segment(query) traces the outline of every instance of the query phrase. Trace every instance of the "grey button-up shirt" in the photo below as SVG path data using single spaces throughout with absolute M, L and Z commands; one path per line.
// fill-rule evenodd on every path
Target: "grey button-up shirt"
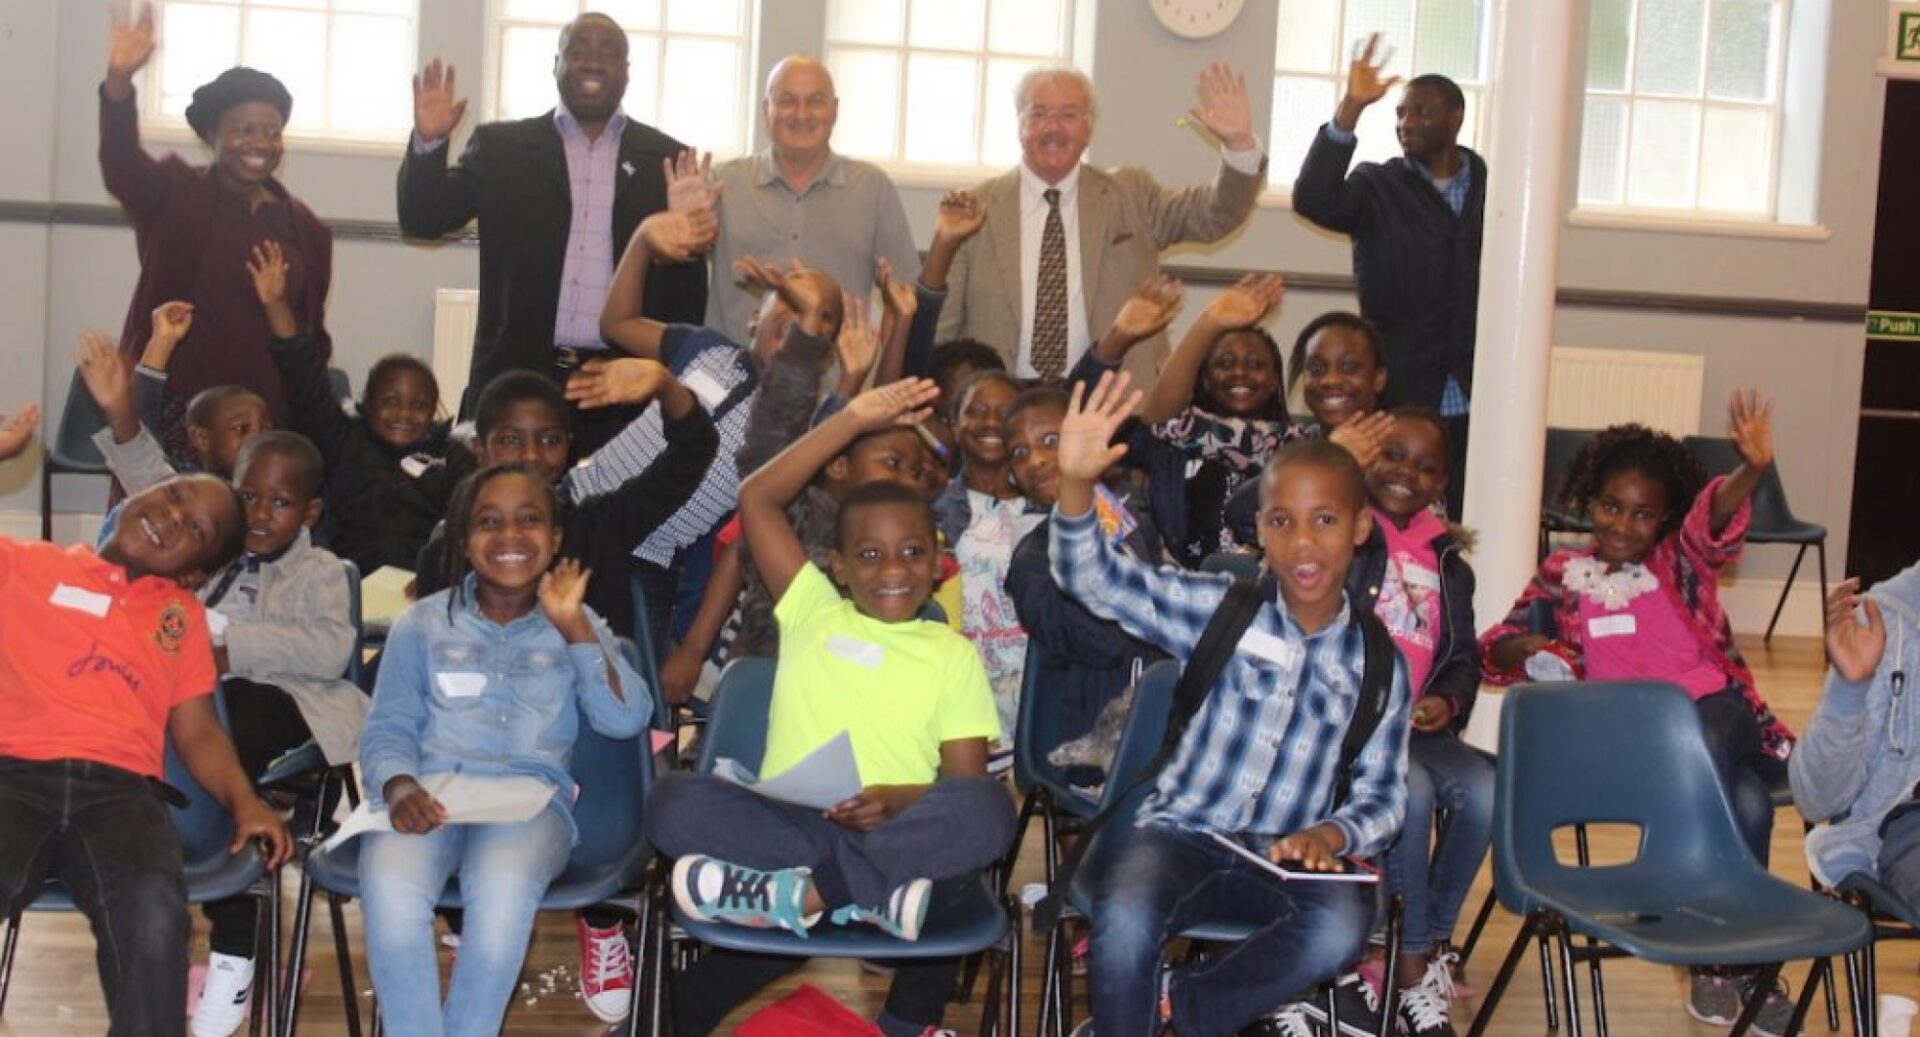
M 814 180 L 797 193 L 783 180 L 770 149 L 723 163 L 716 172 L 721 185 L 720 232 L 712 256 L 706 324 L 738 343 L 749 341 L 748 328 L 759 299 L 734 285 L 733 262 L 745 255 L 780 264 L 794 257 L 833 276 L 844 290 L 864 299 L 872 289 L 875 260 L 884 257 L 891 261 L 895 276 L 910 283 L 918 278 L 919 259 L 898 193 L 887 175 L 871 163 L 831 154 Z

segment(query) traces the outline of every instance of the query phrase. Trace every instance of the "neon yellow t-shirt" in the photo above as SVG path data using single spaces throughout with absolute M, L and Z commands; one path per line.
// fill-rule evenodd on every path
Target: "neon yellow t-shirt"
M 966 639 L 943 624 L 920 620 L 887 624 L 860 613 L 819 568 L 803 565 L 775 607 L 781 644 L 761 777 L 774 777 L 844 730 L 849 732 L 862 786 L 931 784 L 937 778 L 942 742 L 969 738 L 998 739 L 1000 728 L 988 680 L 976 650 Z

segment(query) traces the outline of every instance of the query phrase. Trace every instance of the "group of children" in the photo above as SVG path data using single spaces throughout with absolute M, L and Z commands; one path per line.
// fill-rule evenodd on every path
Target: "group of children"
M 96 549 L 4 543 L 6 714 L 0 745 L 0 860 L 0 907 L 19 907 L 57 874 L 96 921 L 123 910 L 156 920 L 153 941 L 102 940 L 102 974 L 120 1033 L 185 996 L 179 861 L 148 783 L 160 775 L 162 735 L 275 865 L 289 853 L 285 827 L 251 790 L 268 761 L 312 739 L 330 763 L 358 762 L 367 798 L 393 821 L 361 847 L 368 956 L 388 1027 L 409 1034 L 498 1033 L 541 896 L 576 841 L 569 757 L 580 725 L 631 738 L 728 655 L 778 658 L 762 775 L 772 777 L 845 731 L 864 791 L 822 813 L 778 803 L 714 777 L 674 772 L 655 788 L 645 820 L 649 842 L 672 860 L 670 895 L 690 918 L 807 933 L 816 924 L 861 924 L 913 941 L 933 908 L 1004 858 L 1015 835 L 1009 792 L 991 776 L 1016 739 L 1022 694 L 1040 695 L 1062 738 L 1084 734 L 1143 662 L 1190 659 L 1235 578 L 1202 569 L 1221 552 L 1258 555 L 1257 610 L 1096 884 L 1087 961 L 1092 1012 L 1082 1035 L 1308 1033 L 1327 1019 L 1313 988 L 1332 979 L 1348 1034 L 1395 984 L 1401 1033 L 1451 1035 L 1448 1000 L 1463 994 L 1449 940 L 1491 836 L 1493 761 L 1460 739 L 1481 680 L 1669 679 L 1691 695 L 1753 851 L 1762 860 L 1792 738 L 1766 709 L 1719 606 L 1714 575 L 1740 552 L 1752 495 L 1773 458 L 1768 401 L 1743 392 L 1729 410 L 1740 467 L 1708 482 L 1678 441 L 1633 425 L 1607 430 L 1587 445 L 1562 495 L 1594 523 L 1593 545 L 1551 554 L 1505 620 L 1477 637 L 1468 538 L 1443 518 L 1453 445 L 1438 414 L 1379 405 L 1391 382 L 1379 333 L 1359 315 L 1333 312 L 1310 322 L 1287 359 L 1262 326 L 1284 294 L 1278 277 L 1248 276 L 1203 308 L 1146 394 L 1117 372 L 1129 349 L 1169 327 L 1183 299 L 1175 281 L 1146 283 L 1061 385 L 1020 383 L 982 343 L 931 343 L 951 258 L 985 218 L 977 200 L 943 198 L 932 250 L 916 285 L 880 280 L 881 320 L 819 270 L 744 263 L 740 273 L 764 298 L 748 343 L 642 317 L 648 270 L 710 246 L 712 219 L 679 211 L 649 217 L 621 257 L 601 329 L 623 352 L 568 371 L 503 374 L 478 393 L 471 447 L 444 421 L 431 369 L 401 353 L 374 364 L 355 414 L 343 407 L 286 296 L 286 260 L 270 241 L 248 263 L 297 431 L 275 430 L 261 397 L 235 386 L 202 391 L 184 409 L 192 458 L 169 458 L 156 438 L 171 351 L 193 319 L 190 306 L 162 305 L 140 366 L 129 372 L 104 339 L 84 343 L 78 365 L 108 422 L 97 440 L 126 493 Z M 1899 816 L 1895 783 L 1858 772 L 1862 685 L 1887 666 L 1878 609 L 1857 624 L 1850 587 L 1835 602 L 1836 685 L 1818 718 L 1820 761 L 1792 768 L 1795 791 L 1840 813 L 1864 784 Z M 344 677 L 354 645 L 344 560 L 414 569 L 416 600 L 389 633 L 369 698 Z M 1376 859 L 1407 907 L 1396 975 L 1384 976 L 1370 899 L 1344 883 L 1277 883 L 1213 838 L 1217 833 L 1273 860 L 1331 869 L 1341 857 Z M 224 1037 L 243 1023 L 253 978 L 251 905 L 208 904 L 214 951 L 192 1033 Z M 681 977 L 677 1032 L 704 1033 L 775 973 L 743 956 L 712 954 Z M 509 824 L 461 824 L 427 788 L 452 772 L 479 782 L 537 780 L 549 798 L 533 817 Z M 610 1021 L 630 1010 L 633 972 L 617 916 L 581 916 L 586 1003 Z M 900 967 L 879 1026 L 891 1037 L 937 1032 L 956 963 Z M 1210 920 L 1253 925 L 1248 940 L 1163 970 L 1162 946 L 1181 929 Z M 455 873 L 467 911 L 448 995 L 439 995 L 433 907 Z M 644 404 L 647 409 L 591 459 L 577 457 L 570 428 L 579 408 Z M 1694 977 L 1690 1009 L 1729 1023 L 1748 976 L 1710 969 Z M 1367 680 L 1387 681 L 1387 709 L 1346 769 L 1337 753 Z M 75 868 L 92 839 L 111 839 L 142 881 L 93 884 Z M 646 636 L 664 659 L 657 689 L 625 662 L 615 635 Z M 1392 675 L 1367 673 L 1363 614 L 1377 618 L 1396 648 Z M 1919 820 L 1888 833 L 1890 852 L 1920 856 Z M 1771 1036 L 1790 1007 L 1774 996 L 1755 1028 Z M 1310 414 L 1296 421 L 1286 402 L 1294 382 Z M 23 651 L 24 629 L 64 651 Z M 1868 852 L 1852 835 L 1833 854 Z

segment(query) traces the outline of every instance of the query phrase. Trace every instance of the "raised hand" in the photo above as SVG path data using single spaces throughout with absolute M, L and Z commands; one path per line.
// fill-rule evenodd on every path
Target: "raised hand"
M 147 64 L 156 48 L 153 4 L 141 0 L 130 0 L 129 11 L 112 11 L 106 77 L 110 94 L 117 100 L 124 100 L 131 88 L 131 77 Z
M 423 71 L 412 78 L 414 105 L 414 132 L 422 141 L 436 141 L 449 136 L 463 118 L 467 108 L 466 99 L 456 99 L 456 76 L 454 66 L 445 64 L 437 57 L 429 62 Z
M 709 250 L 717 239 L 718 224 L 716 215 L 710 208 L 686 212 L 659 211 L 648 216 L 637 231 L 642 238 L 652 259 L 657 262 L 678 263 L 689 261 Z
M 168 301 L 161 304 L 152 311 L 151 320 L 152 328 L 151 335 L 154 340 L 161 340 L 169 345 L 178 344 L 190 331 L 195 310 L 193 303 L 182 301 Z
M 1774 461 L 1774 454 L 1771 421 L 1774 402 L 1762 394 L 1757 387 L 1735 390 L 1729 405 L 1729 436 L 1746 465 L 1756 471 L 1762 471 Z
M 1386 435 L 1392 429 L 1395 420 L 1390 412 L 1379 412 L 1356 415 L 1329 433 L 1328 440 L 1350 452 L 1363 470 L 1369 468 L 1377 460 L 1384 445 Z
M 712 153 L 703 154 L 694 149 L 686 149 L 676 156 L 662 160 L 663 173 L 667 184 L 667 211 L 685 213 L 713 210 L 718 202 L 719 186 L 712 176 Z
M 1362 111 L 1385 96 L 1388 91 L 1401 82 L 1401 76 L 1383 77 L 1384 67 L 1392 56 L 1391 48 L 1375 62 L 1375 58 L 1379 48 L 1380 38 L 1378 33 L 1373 33 L 1363 45 L 1356 45 L 1357 52 L 1350 63 L 1345 93 L 1336 111 L 1335 121 L 1344 131 L 1353 132 Z
M 269 307 L 285 301 L 288 267 L 281 246 L 273 239 L 265 239 L 253 247 L 250 258 L 246 265 L 257 296 L 262 305 Z
M 579 370 L 570 375 L 564 388 L 564 398 L 584 410 L 624 404 L 642 404 L 652 401 L 672 374 L 658 361 L 640 358 L 595 359 L 587 360 Z
M 1250 274 L 1245 275 L 1232 287 L 1224 291 L 1210 302 L 1202 316 L 1222 331 L 1233 330 L 1249 327 L 1260 322 L 1278 305 L 1284 294 L 1284 282 L 1278 274 Z
M 936 238 L 945 238 L 956 242 L 970 239 L 984 224 L 987 212 L 985 205 L 969 191 L 950 191 L 940 200 L 935 230 Z
M 75 354 L 75 363 L 90 394 L 105 415 L 111 419 L 116 413 L 133 414 L 130 376 L 125 362 L 120 358 L 112 340 L 102 333 L 95 331 L 83 331 L 79 337 L 79 345 Z
M 13 459 L 21 453 L 31 439 L 41 416 L 37 404 L 27 404 L 11 415 L 0 419 L 0 461 Z
M 882 256 L 876 262 L 875 282 L 881 293 L 883 308 L 898 321 L 906 321 L 911 319 L 917 311 L 918 305 L 917 295 L 912 284 L 895 280 L 890 260 Z M 850 300 L 847 311 L 850 316 L 854 307 Z
M 544 615 L 570 643 L 582 643 L 595 640 L 594 633 L 584 611 L 584 602 L 592 571 L 582 567 L 577 559 L 568 558 L 557 561 L 541 579 L 538 590 L 538 599 Z
M 1833 590 L 1827 599 L 1825 638 L 1828 656 L 1833 669 L 1844 679 L 1856 683 L 1870 679 L 1878 668 L 1886 647 L 1887 635 L 1884 619 L 1877 602 L 1860 595 L 1858 578 L 1849 578 Z
M 750 256 L 746 256 L 734 261 L 734 272 L 739 283 L 750 291 L 759 292 L 771 291 L 777 294 L 786 305 L 796 313 L 815 312 L 823 303 L 813 279 L 790 276 L 802 269 L 797 259 L 790 261 L 786 269 Z
M 1166 275 L 1156 275 L 1145 280 L 1138 290 L 1126 301 L 1114 320 L 1113 332 L 1129 340 L 1138 341 L 1149 338 L 1163 331 L 1175 317 L 1184 299 L 1184 285 L 1178 280 Z
M 1115 434 L 1144 398 L 1140 390 L 1131 390 L 1131 372 L 1105 372 L 1091 392 L 1087 394 L 1085 383 L 1076 382 L 1072 389 L 1068 411 L 1060 426 L 1056 466 L 1062 477 L 1091 483 L 1127 453 L 1127 446 L 1111 444 Z
M 834 346 L 836 357 L 841 367 L 843 386 L 863 384 L 867 373 L 871 370 L 879 351 L 879 342 L 869 322 L 866 305 L 848 293 L 843 299 L 844 315 Z
M 1190 118 L 1204 127 L 1227 148 L 1237 151 L 1253 150 L 1259 144 L 1253 133 L 1252 115 L 1247 95 L 1245 78 L 1224 62 L 1216 62 L 1201 71 L 1196 84 L 1197 104 L 1189 109 Z
M 928 378 L 906 378 L 887 385 L 873 388 L 859 394 L 850 401 L 844 411 L 856 424 L 861 434 L 895 425 L 912 426 L 925 420 L 932 415 L 932 407 L 939 394 L 938 384 Z

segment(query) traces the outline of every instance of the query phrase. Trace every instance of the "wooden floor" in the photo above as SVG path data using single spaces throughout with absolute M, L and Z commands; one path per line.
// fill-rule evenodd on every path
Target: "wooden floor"
M 78 915 L 30 914 L 25 923 L 14 981 L 0 1023 L 0 1036 L 60 1037 L 101 1034 L 107 1025 L 95 978 L 90 935 Z M 543 915 L 506 1033 L 544 1037 L 589 1037 L 605 1032 L 573 994 L 572 977 L 578 970 L 571 919 Z M 1609 963 L 1606 972 L 1612 1031 L 1619 1035 L 1711 1035 L 1722 1029 L 1693 1023 L 1683 1010 L 1684 980 L 1675 970 L 1625 961 Z M 1770 650 L 1756 640 L 1742 641 L 1769 701 L 1795 731 L 1803 728 L 1818 696 L 1822 663 L 1817 640 L 1779 638 Z M 344 1034 L 342 999 L 324 910 L 318 910 L 312 944 L 311 983 L 302 1009 L 302 1035 Z M 863 975 L 853 962 L 813 963 L 793 981 L 768 990 L 734 1020 L 804 980 L 821 986 L 867 1016 L 877 1012 L 885 996 L 885 980 Z M 1489 1032 L 1496 1035 L 1545 1034 L 1537 967 L 1528 964 L 1520 971 Z M 1915 971 L 1920 944 L 1887 944 L 1879 958 L 1882 990 L 1914 997 L 1920 987 Z M 1773 871 L 1799 884 L 1806 880 L 1801 825 L 1784 814 L 1774 829 Z M 1516 919 L 1499 910 L 1468 972 L 1471 980 L 1484 986 L 1515 933 Z M 1032 1026 L 1039 943 L 1029 939 L 1026 1027 Z M 946 1024 L 968 1034 L 978 1025 L 978 1004 L 951 1008 Z M 1489 885 L 1485 868 L 1469 898 L 1460 938 Z M 1037 854 L 1023 855 L 1020 882 L 1037 880 Z M 363 963 L 353 1003 L 364 1010 L 370 993 Z M 1456 1006 L 1454 1023 L 1463 1034 L 1477 1002 Z M 204 923 L 196 929 L 196 961 L 206 956 Z M 1806 968 L 1795 964 L 1787 973 L 1796 993 Z M 1807 1032 L 1827 1032 L 1817 1008 Z M 350 909 L 350 923 L 358 950 L 357 915 Z M 1598 839 L 1595 854 L 1605 856 L 1611 848 Z M 289 873 L 287 891 L 291 901 L 293 876 Z

